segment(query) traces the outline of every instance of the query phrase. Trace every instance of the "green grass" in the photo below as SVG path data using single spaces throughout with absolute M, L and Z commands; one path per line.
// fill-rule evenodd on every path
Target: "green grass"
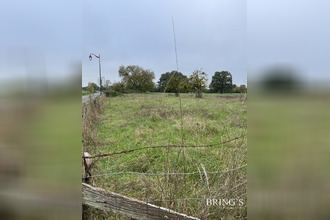
M 193 94 L 181 94 L 182 110 L 180 112 L 180 99 L 172 94 L 129 94 L 124 96 L 106 99 L 104 109 L 96 129 L 98 142 L 97 147 L 89 146 L 89 150 L 93 154 L 108 153 L 144 147 L 170 145 L 203 145 L 216 144 L 247 134 L 247 107 L 246 102 L 242 101 L 239 96 L 223 96 L 212 94 L 203 94 L 204 99 L 195 99 Z M 94 175 L 116 172 L 171 173 L 182 173 L 200 171 L 202 173 L 191 175 L 181 175 L 147 176 L 131 174 L 124 174 L 98 177 L 93 179 L 94 185 L 128 196 L 143 200 L 167 200 L 183 198 L 205 198 L 216 197 L 220 194 L 225 193 L 221 198 L 232 199 L 246 193 L 246 184 L 225 194 L 229 189 L 246 180 L 246 168 L 223 174 L 204 174 L 202 166 L 207 171 L 215 171 L 235 168 L 247 163 L 247 140 L 246 136 L 235 141 L 208 148 L 190 148 L 186 149 L 174 148 L 160 148 L 143 150 L 117 155 L 99 160 L 94 170 Z M 180 200 L 174 203 L 166 202 L 156 202 L 152 204 L 158 205 L 201 218 L 215 219 L 239 216 L 243 218 L 246 214 L 246 208 L 230 210 L 212 206 L 206 206 L 206 200 Z
M 88 91 L 82 90 L 82 96 L 83 96 L 87 95 L 92 94 L 92 93 Z

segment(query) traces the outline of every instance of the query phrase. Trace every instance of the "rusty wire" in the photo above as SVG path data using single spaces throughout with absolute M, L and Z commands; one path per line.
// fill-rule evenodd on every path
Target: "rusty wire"
M 146 149 L 163 148 L 206 148 L 220 145 L 225 144 L 243 137 L 247 135 L 245 133 L 244 135 L 225 141 L 221 142 L 221 143 L 205 145 L 189 145 L 185 146 L 179 145 L 172 145 L 156 146 L 152 146 L 139 148 L 127 150 L 122 151 L 118 152 L 109 153 L 105 154 L 101 154 L 92 156 L 82 156 L 82 158 L 98 158 L 111 156 L 116 155 L 129 153 L 137 151 Z

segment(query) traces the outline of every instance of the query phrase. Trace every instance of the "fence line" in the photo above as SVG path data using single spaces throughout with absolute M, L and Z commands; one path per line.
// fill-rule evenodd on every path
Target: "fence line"
M 120 172 L 103 174 L 95 175 L 87 177 L 88 178 L 106 176 L 118 175 L 123 174 L 133 174 L 151 176 L 158 176 L 175 175 L 188 175 L 199 174 L 202 172 L 198 171 L 194 171 L 196 172 L 182 173 L 151 173 L 133 172 Z M 247 166 L 247 164 L 241 166 L 231 169 L 230 169 L 219 171 L 206 171 L 206 173 L 211 174 L 221 173 L 225 173 L 233 171 L 238 170 Z M 203 173 L 205 173 L 204 170 Z
M 238 139 L 243 137 L 247 135 L 248 134 L 244 134 L 244 135 L 237 137 L 234 138 L 220 143 L 207 145 L 189 145 L 185 146 L 179 145 L 172 145 L 158 146 L 154 146 L 138 148 L 134 149 L 126 150 L 119 152 L 110 153 L 97 155 L 91 156 L 82 156 L 82 158 L 98 158 L 111 156 L 121 154 L 130 153 L 136 151 L 147 149 L 162 148 L 205 148 L 222 145 Z

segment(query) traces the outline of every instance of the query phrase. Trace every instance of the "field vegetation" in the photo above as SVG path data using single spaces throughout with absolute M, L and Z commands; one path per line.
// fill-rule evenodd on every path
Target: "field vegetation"
M 128 94 L 104 99 L 96 124 L 86 133 L 94 133 L 86 136 L 84 146 L 92 155 L 103 154 L 154 146 L 164 146 L 125 153 L 99 159 L 95 164 L 93 172 L 92 185 L 99 187 L 160 206 L 203 219 L 240 219 L 246 217 L 246 196 L 247 160 L 247 101 L 245 95 L 204 94 L 202 99 L 196 99 L 194 94 L 180 94 L 180 98 L 172 94 L 139 93 L 141 94 Z M 227 208 L 207 205 L 206 198 L 227 199 L 243 199 L 245 204 L 241 207 Z M 99 211 L 95 211 L 96 216 L 101 219 L 126 219 L 116 215 L 112 215 Z M 177 147 L 165 147 L 171 145 L 195 146 L 206 145 L 215 145 L 208 147 L 183 148 Z M 215 171 L 225 171 L 231 169 L 236 170 L 220 173 L 209 173 Z M 183 175 L 173 175 L 173 173 L 194 173 Z M 145 175 L 141 173 L 155 173 L 161 175 Z M 135 172 L 133 173 L 120 173 L 122 172 Z
M 88 95 L 91 94 L 89 91 L 82 90 L 82 96 Z

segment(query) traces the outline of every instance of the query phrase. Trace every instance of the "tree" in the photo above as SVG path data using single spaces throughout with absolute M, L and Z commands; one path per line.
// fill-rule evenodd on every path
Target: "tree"
M 233 92 L 238 93 L 246 93 L 247 91 L 247 87 L 245 85 L 241 85 L 238 87 L 236 86 L 233 90 Z
M 272 67 L 269 69 L 265 71 L 264 77 L 261 78 L 260 84 L 262 89 L 267 92 L 271 92 L 278 93 L 278 92 L 287 93 L 297 92 L 297 91 L 301 90 L 303 84 L 301 80 L 296 72 L 296 70 L 289 67 L 281 66 L 277 66 L 279 67 Z
M 150 70 L 145 70 L 142 68 L 138 66 L 134 65 L 130 66 L 126 66 L 128 67 L 120 66 L 118 73 L 119 71 L 119 76 L 122 77 L 122 81 L 127 89 L 132 89 L 135 91 L 149 91 L 153 90 L 154 86 L 154 84 L 152 80 L 155 78 L 154 72 Z
M 246 93 L 247 91 L 247 87 L 244 85 L 240 85 L 240 88 L 239 86 L 240 90 L 241 93 Z
M 89 82 L 88 85 L 88 87 L 87 88 L 90 93 L 94 93 L 97 88 L 98 88 L 97 84 Z
M 196 93 L 195 97 L 198 98 L 202 98 L 202 91 L 206 88 L 207 84 L 207 74 L 201 70 L 195 70 L 192 75 L 188 78 L 190 90 Z
M 232 84 L 232 91 L 234 91 L 237 86 L 236 84 Z
M 190 85 L 189 78 L 187 78 L 183 79 L 180 83 L 179 88 L 180 86 L 180 92 L 187 93 L 191 91 Z
M 210 85 L 210 89 L 214 92 L 220 92 L 221 94 L 225 92 L 231 92 L 233 88 L 232 87 L 232 76 L 230 72 L 226 71 L 222 71 L 220 72 L 215 72 L 214 76 L 212 77 L 212 81 Z
M 122 93 L 126 92 L 125 91 L 125 87 L 124 83 L 120 82 L 115 82 L 110 86 L 111 90 Z
M 171 72 L 167 72 L 161 75 L 161 76 L 158 82 L 158 87 L 160 91 L 173 92 L 178 96 L 178 95 L 181 90 L 182 84 L 186 79 L 187 81 L 187 76 L 183 75 L 181 72 L 173 71 Z
M 240 93 L 240 87 L 235 86 L 235 88 L 233 88 L 232 92 L 235 93 Z

